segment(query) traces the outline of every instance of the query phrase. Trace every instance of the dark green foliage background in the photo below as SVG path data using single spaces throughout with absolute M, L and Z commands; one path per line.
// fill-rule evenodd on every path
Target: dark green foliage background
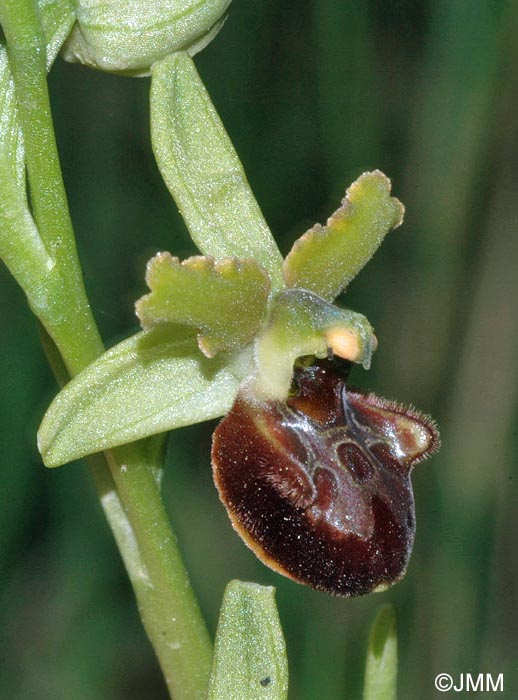
M 224 585 L 232 577 L 274 584 L 287 640 L 291 677 L 290 700 L 360 700 L 367 629 L 379 604 L 390 600 L 397 606 L 400 641 L 400 700 L 441 697 L 432 684 L 437 673 L 505 673 L 505 698 L 517 698 L 518 558 L 516 554 L 518 333 L 518 6 L 511 0 L 406 0 L 359 2 L 332 0 L 285 2 L 235 2 L 221 35 L 195 60 L 247 170 L 251 184 L 284 253 L 297 235 L 335 209 L 346 185 L 364 171 L 379 167 L 393 179 L 393 192 L 407 205 L 406 225 L 392 234 L 341 301 L 369 317 L 381 342 L 370 373 L 355 369 L 354 382 L 432 413 L 441 427 L 444 449 L 431 461 L 417 467 L 414 478 L 418 524 L 416 544 L 406 579 L 387 593 L 344 601 L 303 589 L 262 567 L 234 534 L 212 484 L 209 459 L 211 424 L 177 431 L 170 438 L 164 494 L 210 628 L 214 630 Z M 39 346 L 36 328 L 22 294 L 2 266 L 0 270 L 1 452 L 0 528 L 0 697 L 12 700 L 160 700 L 167 696 L 154 657 L 141 629 L 132 594 L 83 464 L 48 471 L 42 465 L 35 446 L 35 429 L 56 388 Z M 50 79 L 58 142 L 89 298 L 108 345 L 136 330 L 133 301 L 143 293 L 145 261 L 159 249 L 184 257 L 195 252 L 153 161 L 148 132 L 148 80 L 120 78 L 57 62 Z

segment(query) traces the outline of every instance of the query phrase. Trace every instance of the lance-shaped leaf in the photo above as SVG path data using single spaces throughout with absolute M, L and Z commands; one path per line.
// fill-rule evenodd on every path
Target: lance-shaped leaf
M 110 349 L 71 381 L 55 398 L 42 421 L 38 435 L 38 445 L 46 466 L 57 466 L 77 458 L 175 428 L 221 416 L 229 410 L 236 395 L 239 383 L 230 368 L 228 358 L 208 360 L 198 350 L 194 333 L 183 327 L 167 327 L 137 334 Z
M 151 129 L 153 148 L 162 175 L 179 208 L 193 240 L 201 252 L 219 259 L 234 256 L 241 258 L 253 258 L 265 268 L 271 279 L 274 292 L 283 286 L 281 273 L 282 257 L 253 195 L 238 157 L 190 57 L 185 53 L 176 53 L 154 65 L 152 72 L 151 101 Z
M 381 608 L 372 626 L 369 637 L 365 674 L 363 700 L 396 700 L 397 682 L 397 640 L 395 612 L 392 606 L 386 605 Z
M 168 253 L 160 253 L 148 262 L 146 280 L 151 292 L 137 301 L 136 310 L 144 330 L 162 323 L 186 324 L 200 331 L 198 338 L 198 346 L 209 359 L 221 350 L 230 351 L 249 342 L 257 331 L 265 314 L 267 298 L 270 286 L 268 275 L 252 260 L 230 258 L 217 262 L 212 257 L 195 256 L 182 262 Z
M 286 700 L 288 687 L 288 672 L 285 645 L 274 597 L 275 588 L 237 581 L 231 581 L 226 588 L 220 615 L 216 639 L 212 673 L 207 700 Z
M 328 220 L 325 226 L 317 224 L 297 240 L 283 263 L 283 274 L 287 286 L 304 288 L 314 292 L 331 301 L 344 289 L 368 261 L 379 246 L 388 232 L 402 223 L 405 208 L 396 198 L 390 197 L 391 182 L 380 170 L 363 174 L 349 187 L 341 206 Z

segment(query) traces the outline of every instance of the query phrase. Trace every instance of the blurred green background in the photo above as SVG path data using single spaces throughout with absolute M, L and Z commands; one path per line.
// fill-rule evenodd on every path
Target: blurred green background
M 299 587 L 264 568 L 234 534 L 212 484 L 209 456 L 212 423 L 177 431 L 170 437 L 164 492 L 208 624 L 214 632 L 223 588 L 231 577 L 275 585 L 290 662 L 290 700 L 360 700 L 367 631 L 380 602 L 396 604 L 400 643 L 399 699 L 437 698 L 433 679 L 437 673 L 505 673 L 503 698 L 518 698 L 517 417 L 518 369 L 518 5 L 512 0 L 405 0 L 358 2 L 335 0 L 284 2 L 250 0 L 235 3 L 222 33 L 195 61 L 243 162 L 256 195 L 284 253 L 299 234 L 334 211 L 347 185 L 365 170 L 380 168 L 393 179 L 393 191 L 408 207 L 404 227 L 393 232 L 341 301 L 371 319 L 381 343 L 370 372 L 355 370 L 353 381 L 382 395 L 416 405 L 438 419 L 444 444 L 440 454 L 417 468 L 413 477 L 418 525 L 414 552 L 406 579 L 388 592 L 353 600 L 336 599 Z M 36 329 L 22 294 L 2 266 L 0 273 L 1 450 L 0 536 L 0 697 L 12 700 L 164 700 L 166 690 L 139 621 L 131 590 L 83 464 L 48 471 L 42 466 L 35 445 L 35 430 L 56 388 L 39 346 Z M 57 61 L 50 78 L 58 143 L 90 301 L 106 342 L 112 344 L 136 330 L 132 302 L 143 293 L 145 260 L 161 249 L 183 257 L 195 251 L 154 164 L 148 130 L 148 80 L 114 77 Z

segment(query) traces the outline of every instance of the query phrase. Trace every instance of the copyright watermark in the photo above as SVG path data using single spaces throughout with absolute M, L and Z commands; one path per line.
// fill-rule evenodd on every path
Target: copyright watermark
M 440 673 L 435 678 L 435 688 L 441 692 L 503 692 L 504 688 L 504 674 L 478 673 L 479 674 L 463 673 L 453 676 L 447 673 Z

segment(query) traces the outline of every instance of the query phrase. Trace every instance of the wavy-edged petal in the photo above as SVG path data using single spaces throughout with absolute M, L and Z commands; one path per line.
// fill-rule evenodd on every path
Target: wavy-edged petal
M 283 264 L 283 274 L 287 286 L 307 289 L 331 301 L 342 292 L 373 255 L 389 231 L 403 223 L 404 208 L 400 201 L 390 196 L 391 186 L 390 180 L 378 170 L 362 174 L 349 188 L 341 206 L 328 220 L 325 226 L 317 224 L 296 241 Z
M 198 346 L 207 357 L 212 357 L 221 351 L 230 351 L 248 343 L 258 330 L 265 315 L 270 282 L 266 273 L 251 259 L 245 260 L 230 258 L 217 262 L 210 256 L 195 256 L 182 261 L 168 253 L 160 253 L 148 262 L 146 280 L 151 292 L 140 299 L 136 305 L 137 314 L 144 329 L 152 328 L 162 323 L 185 324 L 199 331 Z

